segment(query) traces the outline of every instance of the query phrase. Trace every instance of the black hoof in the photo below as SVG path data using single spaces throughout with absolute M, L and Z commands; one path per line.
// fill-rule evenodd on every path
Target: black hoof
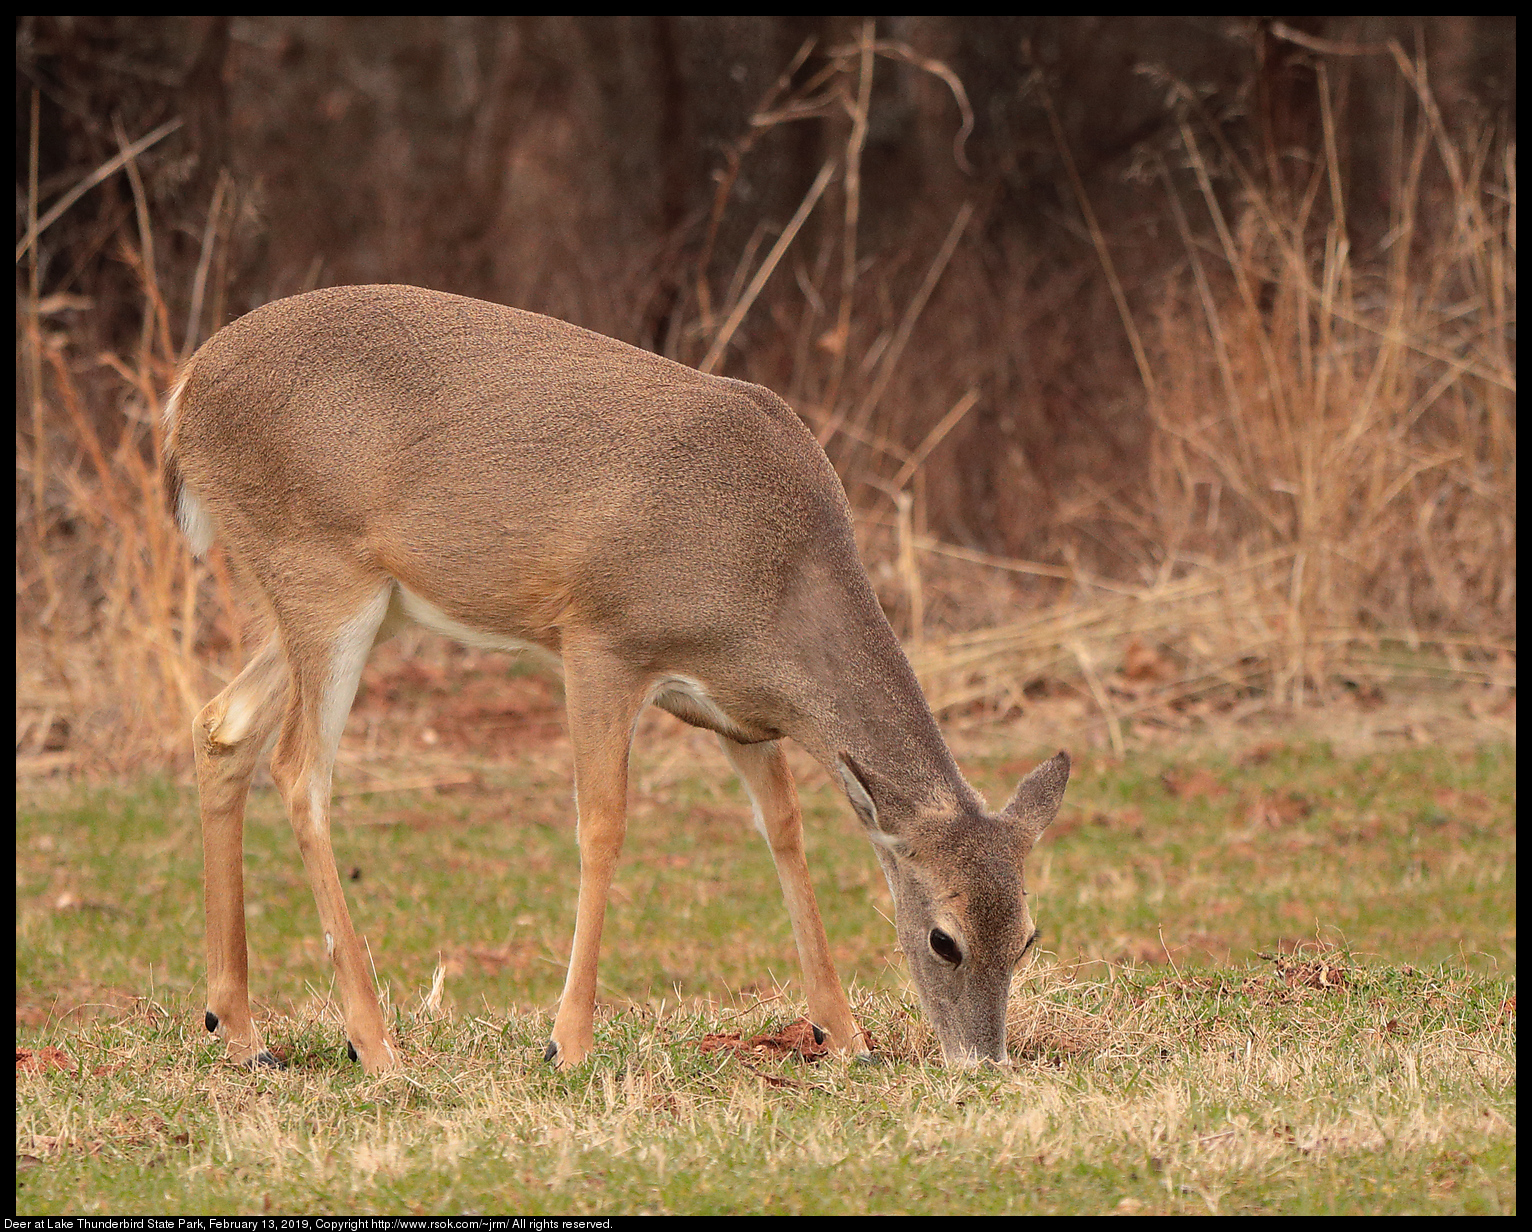
M 825 1032 L 816 1024 L 811 1024 L 816 1045 L 821 1045 L 825 1042 L 826 1036 Z
M 354 1062 L 358 1062 L 358 1055 L 352 1043 L 348 1039 L 346 1044 L 347 1054 L 350 1061 Z
M 216 1014 L 208 1009 L 205 1014 L 205 1022 L 206 1028 L 209 1033 L 216 1033 L 219 1025 L 219 1020 Z
M 551 1062 L 555 1060 L 558 1055 L 559 1049 L 556 1041 L 550 1040 L 545 1049 L 543 1056 L 544 1062 Z
M 268 1069 L 283 1070 L 287 1068 L 286 1064 L 269 1051 L 263 1049 L 256 1057 L 245 1063 L 248 1068 L 255 1069 Z

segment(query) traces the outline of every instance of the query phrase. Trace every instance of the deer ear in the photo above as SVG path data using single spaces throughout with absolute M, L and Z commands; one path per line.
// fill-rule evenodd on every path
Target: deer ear
M 1056 816 L 1069 778 L 1071 764 L 1067 753 L 1061 750 L 1054 757 L 1039 765 L 1025 777 L 1001 815 L 1019 827 L 1029 849 Z
M 837 764 L 837 772 L 849 800 L 872 840 L 892 851 L 901 850 L 903 845 L 899 838 L 882 827 L 879 821 L 879 810 L 874 798 L 872 784 L 875 778 L 859 766 L 849 754 L 842 753 Z
M 878 818 L 877 809 L 867 785 L 865 773 L 848 754 L 843 753 L 839 759 L 837 769 L 843 787 L 853 808 L 865 826 L 874 831 L 878 830 Z

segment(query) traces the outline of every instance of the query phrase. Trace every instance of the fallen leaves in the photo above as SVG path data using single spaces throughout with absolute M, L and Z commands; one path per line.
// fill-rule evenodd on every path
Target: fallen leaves
M 804 1017 L 773 1034 L 761 1034 L 742 1040 L 738 1032 L 705 1035 L 698 1043 L 699 1050 L 705 1053 L 728 1050 L 737 1053 L 753 1053 L 764 1058 L 779 1059 L 791 1055 L 796 1055 L 808 1060 L 814 1060 L 827 1054 L 830 1050 L 822 1032 Z
M 1290 989 L 1302 987 L 1326 990 L 1333 990 L 1345 987 L 1350 981 L 1348 970 L 1344 965 L 1323 954 L 1306 957 L 1295 955 L 1263 953 L 1259 956 L 1275 965 L 1277 974 Z
M 1295 791 L 1258 794 L 1247 810 L 1245 818 L 1248 826 L 1253 829 L 1262 828 L 1274 830 L 1283 829 L 1310 815 L 1313 810 L 1312 803 Z
M 757 1035 L 743 1040 L 738 1032 L 709 1034 L 698 1041 L 698 1049 L 704 1053 L 732 1052 L 741 1066 L 772 1087 L 804 1089 L 810 1085 L 782 1075 L 769 1073 L 758 1068 L 745 1059 L 745 1054 L 753 1054 L 758 1058 L 778 1060 L 792 1055 L 807 1061 L 814 1061 L 828 1054 L 829 1048 L 823 1032 L 806 1018 L 802 1018 L 775 1033 Z
M 1161 776 L 1161 781 L 1168 793 L 1178 799 L 1215 799 L 1228 794 L 1229 788 L 1204 767 L 1199 767 L 1189 773 L 1175 769 L 1166 770 Z
M 1177 664 L 1159 648 L 1147 646 L 1135 635 L 1124 649 L 1122 674 L 1126 679 L 1137 682 L 1160 683 L 1175 679 L 1180 674 Z
M 56 1070 L 73 1072 L 76 1067 L 73 1059 L 56 1047 L 45 1047 L 34 1049 L 17 1046 L 16 1073 L 40 1073 Z
M 49 1046 L 34 1049 L 17 1046 L 16 1073 L 44 1073 L 53 1071 L 74 1072 L 77 1068 L 74 1059 L 58 1048 Z M 118 1073 L 125 1067 L 120 1065 L 100 1065 L 92 1068 L 91 1074 L 96 1077 Z

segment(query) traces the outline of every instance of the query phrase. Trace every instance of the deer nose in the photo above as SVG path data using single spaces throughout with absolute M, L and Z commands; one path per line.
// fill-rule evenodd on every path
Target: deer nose
M 974 1069 L 982 1067 L 1009 1068 L 1012 1064 L 1003 1044 L 1000 1044 L 998 1055 L 991 1053 L 984 1053 L 974 1047 L 961 1047 L 955 1050 L 943 1049 L 945 1063 L 951 1068 Z

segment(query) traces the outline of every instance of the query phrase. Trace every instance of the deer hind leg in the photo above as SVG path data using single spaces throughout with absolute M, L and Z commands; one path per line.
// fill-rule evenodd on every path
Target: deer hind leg
M 330 786 L 336 752 L 365 662 L 385 616 L 392 588 L 387 585 L 370 591 L 352 591 L 345 619 L 327 621 L 310 613 L 280 612 L 293 684 L 272 759 L 272 773 L 285 802 L 318 909 L 326 952 L 334 963 L 350 1050 L 369 1074 L 399 1065 L 399 1053 L 385 1026 L 366 956 L 351 921 L 335 864 L 329 826 Z M 302 628 L 302 643 L 295 635 Z
M 743 781 L 752 800 L 756 823 L 770 846 L 782 888 L 804 976 L 810 1020 L 827 1033 L 835 1049 L 861 1054 L 866 1050 L 830 955 L 827 938 L 809 877 L 802 841 L 801 811 L 791 774 L 778 741 L 744 745 L 720 735 L 720 744 Z
M 636 718 L 644 703 L 644 681 L 613 654 L 584 639 L 565 634 L 563 649 L 567 714 L 574 753 L 580 877 L 575 930 L 566 982 L 544 1058 L 563 1068 L 583 1061 L 593 1047 L 593 1021 L 600 940 L 610 885 L 625 834 L 628 757 Z
M 243 1064 L 279 1067 L 281 1063 L 265 1049 L 250 1013 L 244 903 L 242 833 L 248 791 L 260 755 L 283 714 L 289 677 L 280 637 L 274 634 L 233 682 L 197 714 L 193 727 L 204 853 L 204 891 L 208 969 L 205 1025 L 224 1039 L 230 1059 Z

